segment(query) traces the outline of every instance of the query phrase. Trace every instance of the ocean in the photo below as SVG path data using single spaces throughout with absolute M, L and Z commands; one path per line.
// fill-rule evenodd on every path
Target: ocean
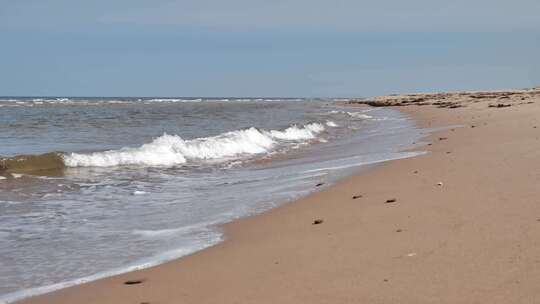
M 7 302 L 132 270 L 148 267 L 201 250 L 225 240 L 220 225 L 233 220 L 265 211 L 331 185 L 340 179 L 379 162 L 419 155 L 406 149 L 416 147 L 424 132 L 405 115 L 391 108 L 343 107 L 338 99 L 270 98 L 132 98 L 0 97 L 0 302 Z

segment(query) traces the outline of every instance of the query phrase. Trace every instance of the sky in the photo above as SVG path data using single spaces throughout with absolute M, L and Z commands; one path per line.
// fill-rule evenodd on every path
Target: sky
M 71 0 L 0 0 L 0 96 L 207 96 L 342 97 L 368 96 L 404 92 L 520 88 L 540 86 L 540 0 L 457 0 L 449 1 L 427 0 L 273 0 L 114 0 L 75 1 Z

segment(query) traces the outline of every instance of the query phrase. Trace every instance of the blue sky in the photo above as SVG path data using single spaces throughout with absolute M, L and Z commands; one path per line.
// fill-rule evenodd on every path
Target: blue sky
M 421 0 L 336 1 L 304 0 L 290 1 L 232 0 L 164 1 L 160 0 L 74 1 L 61 0 L 39 1 L 24 0 L 14 1 L 0 0 L 0 95 L 126 96 L 364 96 L 401 92 L 479 89 L 519 88 L 540 85 L 540 1 L 460 0 L 449 1 Z

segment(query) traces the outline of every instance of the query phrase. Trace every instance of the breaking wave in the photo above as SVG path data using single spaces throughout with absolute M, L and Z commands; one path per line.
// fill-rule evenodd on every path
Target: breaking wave
M 338 127 L 338 126 L 335 122 L 331 121 L 327 121 L 326 124 L 328 127 Z
M 171 166 L 184 164 L 190 161 L 230 159 L 238 156 L 259 154 L 268 152 L 281 143 L 303 141 L 312 139 L 325 130 L 324 126 L 318 123 L 311 123 L 301 127 L 296 125 L 283 130 L 272 130 L 268 131 L 252 128 L 227 132 L 216 136 L 185 140 L 177 135 L 164 134 L 151 142 L 136 148 L 127 148 L 86 154 L 80 153 L 72 153 L 63 155 L 63 161 L 67 167 L 107 167 L 127 165 L 162 166 Z
M 315 138 L 318 133 L 325 130 L 321 124 L 313 123 L 300 127 L 295 125 L 281 131 L 273 130 L 268 131 L 252 128 L 228 132 L 216 136 L 186 140 L 176 135 L 165 134 L 148 143 L 136 148 L 124 148 L 116 150 L 86 154 L 73 153 L 64 155 L 64 163 L 69 167 L 104 167 L 128 165 L 169 166 L 183 164 L 189 161 L 228 159 L 242 155 L 262 154 L 269 151 L 282 141 L 301 141 Z
M 362 119 L 372 119 L 373 117 L 369 115 L 364 114 L 360 112 L 356 112 L 340 111 L 332 111 L 329 113 L 334 114 L 341 114 L 346 115 L 353 118 Z
M 135 148 L 127 147 L 116 150 L 88 153 L 69 153 L 55 152 L 38 155 L 22 155 L 6 158 L 0 158 L 0 173 L 15 173 L 54 171 L 59 171 L 67 167 L 108 167 L 128 165 L 155 166 L 171 166 L 180 165 L 193 161 L 209 161 L 232 160 L 239 157 L 267 153 L 277 147 L 291 143 L 305 142 L 316 138 L 318 134 L 324 131 L 325 127 L 318 123 L 312 123 L 303 126 L 293 125 L 283 130 L 263 130 L 252 127 L 247 129 L 231 131 L 215 136 L 186 140 L 177 135 L 164 134 L 151 142 Z

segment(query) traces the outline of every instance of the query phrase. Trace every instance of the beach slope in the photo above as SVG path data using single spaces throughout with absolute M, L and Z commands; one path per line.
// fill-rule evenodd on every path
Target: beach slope
M 104 279 L 24 300 L 19 303 L 98 303 L 102 304 L 177 303 L 514 303 L 540 303 L 540 121 L 540 90 L 519 91 L 399 95 L 349 102 L 350 107 L 365 103 L 375 106 L 396 106 L 413 117 L 422 128 L 449 127 L 432 133 L 425 141 L 432 144 L 421 149 L 431 152 L 423 156 L 388 162 L 307 197 L 260 215 L 240 220 L 225 226 L 228 241 L 190 256 L 155 267 Z

